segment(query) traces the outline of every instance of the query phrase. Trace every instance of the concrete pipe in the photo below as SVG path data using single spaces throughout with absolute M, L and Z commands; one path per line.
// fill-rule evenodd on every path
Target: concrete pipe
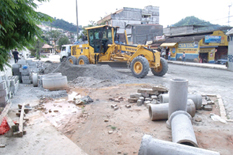
M 141 144 L 138 155 L 220 155 L 220 153 L 212 151 L 199 148 L 193 147 L 188 146 L 175 143 L 167 141 L 152 138 L 152 136 L 148 135 L 144 135 L 142 139 Z
M 148 107 L 150 119 L 153 121 L 158 120 L 168 119 L 168 115 L 169 103 L 164 103 L 162 104 L 149 104 Z M 187 111 L 193 118 L 195 115 L 196 110 L 195 105 L 191 99 L 188 99 L 187 104 Z
M 173 142 L 187 145 L 191 146 L 198 147 L 198 146 L 194 132 L 193 127 L 191 121 L 192 118 L 191 117 L 187 112 L 183 111 L 177 111 L 173 113 L 172 114 L 169 118 L 169 124 L 171 125 L 172 135 L 172 140 Z
M 38 86 L 38 74 L 36 73 L 32 73 L 32 78 L 33 86 L 36 87 Z
M 184 79 L 171 79 L 170 82 L 169 100 L 169 104 L 168 119 L 172 113 L 178 110 L 181 110 L 186 111 L 187 102 L 188 86 L 188 80 Z
M 192 99 L 195 105 L 197 110 L 201 109 L 202 107 L 202 96 L 199 94 L 188 94 L 187 98 L 190 99 Z M 160 94 L 159 97 L 160 103 L 169 103 L 169 94 Z
M 67 77 L 65 76 L 56 76 L 58 77 L 54 76 L 56 77 L 51 78 L 53 77 L 46 77 L 42 79 L 43 83 L 42 81 L 43 85 L 43 88 L 51 90 L 55 90 L 64 89 L 67 87 Z

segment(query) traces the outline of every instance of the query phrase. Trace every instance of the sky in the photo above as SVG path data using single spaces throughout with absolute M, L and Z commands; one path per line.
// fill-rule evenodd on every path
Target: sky
M 200 19 L 214 23 L 212 24 L 228 25 L 228 21 L 229 9 L 230 11 L 230 26 L 233 26 L 233 0 L 192 0 L 194 1 L 186 0 L 115 0 L 117 1 L 109 0 L 78 0 L 78 21 L 79 25 L 86 26 L 92 21 L 96 22 L 107 15 L 108 15 L 124 7 L 138 8 L 141 9 L 148 5 L 159 6 L 160 11 L 160 18 L 159 24 L 163 25 L 164 29 L 167 25 L 171 25 L 176 23 L 182 19 L 188 16 L 194 16 Z M 62 19 L 70 23 L 77 24 L 76 17 L 76 0 L 51 0 L 48 2 L 41 3 L 36 11 L 42 12 L 58 19 Z M 232 3 L 232 7 L 228 8 Z

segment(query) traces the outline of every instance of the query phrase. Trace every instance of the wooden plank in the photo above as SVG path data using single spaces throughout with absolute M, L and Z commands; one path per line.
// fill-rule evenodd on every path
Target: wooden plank
M 0 116 L 0 125 L 2 123 L 3 119 L 7 114 L 10 108 L 12 103 L 9 101 L 8 102 L 5 107 Z
M 23 135 L 23 125 L 24 119 L 23 121 L 24 115 L 24 106 L 25 106 L 23 103 L 21 110 L 20 118 L 19 123 L 19 136 L 22 137 Z
M 6 117 L 7 121 L 7 122 L 9 126 L 12 130 L 12 132 L 15 132 L 19 130 L 17 125 L 13 122 L 11 118 L 7 115 Z

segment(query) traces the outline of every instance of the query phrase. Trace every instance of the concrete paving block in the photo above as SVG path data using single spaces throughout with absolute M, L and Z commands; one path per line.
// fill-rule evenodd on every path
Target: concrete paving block
M 152 101 L 154 99 L 150 98 L 145 98 L 145 101 Z
M 138 99 L 136 98 L 128 98 L 128 102 L 131 103 L 136 103 Z
M 153 90 L 153 89 L 144 88 L 140 88 L 142 89 L 138 89 L 138 91 L 136 92 L 145 94 L 146 93 L 150 95 L 151 94 L 156 94 L 158 92 Z
M 0 90 L 2 90 L 6 88 L 6 83 L 7 82 L 3 81 L 1 82 L 0 83 Z
M 0 103 L 4 103 L 8 101 L 8 95 L 1 97 L 0 98 Z
M 23 80 L 22 78 L 22 83 L 25 84 L 31 84 L 33 82 L 30 80 L 25 80 L 27 79 Z
M 22 80 L 30 80 L 30 76 L 22 76 L 22 78 L 21 76 Z
M 5 107 L 7 103 L 8 102 L 3 102 L 2 104 L 0 101 L 0 107 Z
M 144 100 L 138 99 L 137 101 L 137 105 L 140 106 L 144 103 Z
M 212 105 L 204 105 L 203 108 L 204 110 L 208 111 L 212 111 Z
M 151 90 L 155 91 L 164 92 L 168 92 L 168 88 L 167 88 L 163 86 L 156 86 L 151 88 L 153 89 Z
M 0 90 L 0 97 L 4 97 L 5 96 L 8 94 L 8 89 L 2 89 L 4 90 Z
M 152 95 L 151 98 L 153 99 L 157 99 L 159 98 L 155 95 Z
M 141 97 L 141 93 L 132 93 L 134 94 L 130 94 L 130 98 L 137 98 Z

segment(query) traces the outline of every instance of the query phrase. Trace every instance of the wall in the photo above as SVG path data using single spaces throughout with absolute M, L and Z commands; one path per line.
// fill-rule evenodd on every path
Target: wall
M 133 44 L 145 44 L 147 40 L 148 41 L 153 41 L 155 36 L 161 36 L 163 33 L 163 26 L 161 25 L 133 25 L 132 27 L 132 31 L 131 40 Z
M 233 71 L 233 35 L 232 33 L 229 37 L 228 53 L 228 70 L 229 70 Z

